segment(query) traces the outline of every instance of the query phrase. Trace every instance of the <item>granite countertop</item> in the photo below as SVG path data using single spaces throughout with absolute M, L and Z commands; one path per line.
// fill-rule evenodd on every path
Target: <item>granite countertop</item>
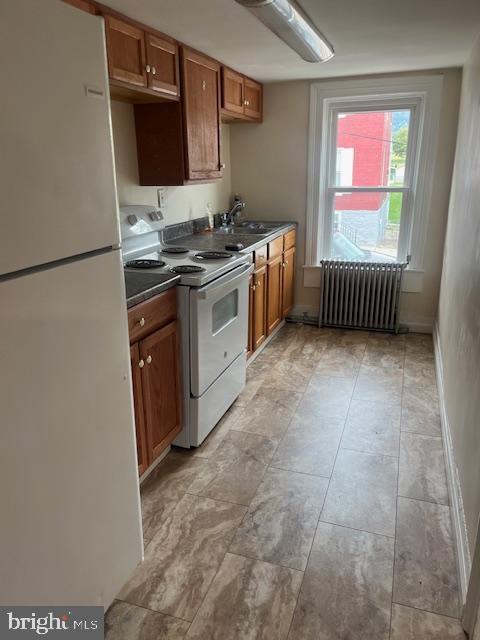
M 180 279 L 180 275 L 170 274 L 158 274 L 133 271 L 124 271 L 126 289 L 127 305 L 128 309 L 176 285 Z
M 254 234 L 222 234 L 205 231 L 180 237 L 175 239 L 169 240 L 167 244 L 182 246 L 194 249 L 224 251 L 226 245 L 238 243 L 242 244 L 243 248 L 240 253 L 248 254 L 292 229 L 296 228 L 297 224 L 293 222 L 282 223 L 266 235 Z

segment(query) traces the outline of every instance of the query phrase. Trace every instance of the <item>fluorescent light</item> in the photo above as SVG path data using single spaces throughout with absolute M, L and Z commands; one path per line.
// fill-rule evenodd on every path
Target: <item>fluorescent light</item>
M 325 62 L 334 56 L 334 49 L 327 40 L 290 0 L 235 0 L 240 4 L 246 7 L 266 26 L 294 50 L 307 62 Z

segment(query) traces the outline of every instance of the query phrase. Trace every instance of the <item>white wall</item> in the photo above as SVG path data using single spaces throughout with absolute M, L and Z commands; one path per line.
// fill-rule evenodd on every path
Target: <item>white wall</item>
M 459 476 L 470 548 L 472 555 L 480 512 L 480 159 L 480 43 L 479 39 L 464 70 L 457 147 L 448 222 L 440 297 L 438 326 L 443 366 L 445 397 L 445 407 L 452 438 L 453 452 Z
M 131 204 L 139 204 L 158 205 L 157 187 L 140 187 L 138 181 L 138 170 L 133 105 L 113 100 L 111 104 L 116 170 L 118 195 L 120 205 Z M 223 179 L 214 183 L 174 187 L 167 187 L 167 194 L 166 225 L 185 221 L 205 215 L 205 208 L 207 203 L 212 203 L 214 212 L 224 211 L 228 208 L 231 191 L 230 160 L 230 127 L 222 124 L 222 160 L 226 165 Z
M 307 174 L 307 149 L 309 106 L 309 81 L 299 81 L 267 84 L 264 88 L 264 121 L 261 125 L 237 124 L 231 126 L 232 187 L 235 192 L 241 193 L 247 203 L 247 216 L 269 219 L 296 220 L 299 224 L 296 278 L 296 311 L 318 315 L 319 289 L 303 287 Z M 444 77 L 443 93 L 438 150 L 435 162 L 435 180 L 428 227 L 428 241 L 425 254 L 424 286 L 422 293 L 405 293 L 402 297 L 402 320 L 432 326 L 436 316 L 451 175 L 456 137 L 458 106 L 461 78 L 461 70 L 450 69 L 442 72 L 434 71 L 428 74 L 442 73 Z

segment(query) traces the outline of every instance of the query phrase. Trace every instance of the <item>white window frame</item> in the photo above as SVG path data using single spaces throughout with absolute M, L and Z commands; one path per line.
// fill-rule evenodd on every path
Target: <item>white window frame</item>
M 409 201 L 408 206 L 404 204 L 407 218 L 402 225 L 402 236 L 399 243 L 399 257 L 411 255 L 409 271 L 423 273 L 426 235 L 434 175 L 434 168 L 439 125 L 443 77 L 439 75 L 364 79 L 316 82 L 311 84 L 310 107 L 306 243 L 306 268 L 316 268 L 325 256 L 325 232 L 327 211 L 334 208 L 326 206 L 327 197 L 334 198 L 328 191 L 328 181 L 334 177 L 335 168 L 331 161 L 331 150 L 336 141 L 331 121 L 336 112 L 357 108 L 396 108 L 399 104 L 415 110 L 413 127 L 410 131 L 408 152 L 410 160 L 409 175 L 405 175 L 405 183 L 408 187 Z M 305 285 L 310 287 L 317 278 L 305 272 Z M 361 190 L 350 186 L 346 191 Z M 384 191 L 393 191 L 392 187 L 386 187 Z

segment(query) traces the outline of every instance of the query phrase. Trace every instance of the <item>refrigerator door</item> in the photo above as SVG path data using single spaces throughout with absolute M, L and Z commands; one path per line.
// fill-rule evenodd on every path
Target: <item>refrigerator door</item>
M 16 0 L 0 3 L 0 75 L 3 85 L 0 112 L 0 216 L 1 222 L 0 245 L 0 275 L 120 243 L 115 184 L 103 19 L 79 10 L 58 0 Z
M 0 396 L 1 418 L 0 441 L 0 503 L 2 511 L 0 533 L 0 602 L 4 605 L 96 604 L 108 606 L 142 558 L 142 540 L 125 295 L 119 251 L 112 251 L 106 254 L 74 262 L 0 283 L 1 312 L 0 317 Z

